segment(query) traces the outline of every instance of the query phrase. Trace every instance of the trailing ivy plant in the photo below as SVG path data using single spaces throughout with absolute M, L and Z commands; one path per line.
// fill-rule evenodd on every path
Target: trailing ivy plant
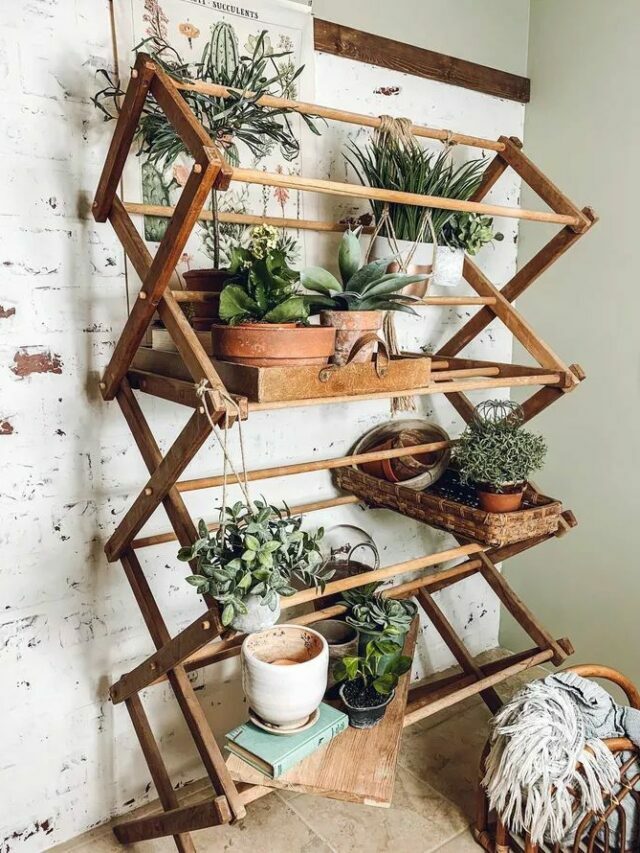
M 453 249 L 463 249 L 469 256 L 476 256 L 482 247 L 495 241 L 502 241 L 504 237 L 503 233 L 493 231 L 493 217 L 470 213 L 454 213 L 444 225 L 439 237 L 439 244 L 448 246 Z
M 232 250 L 229 268 L 229 279 L 220 296 L 219 316 L 224 322 L 234 325 L 243 322 L 283 323 L 306 321 L 309 314 L 308 299 L 298 290 L 299 273 L 288 267 L 286 249 L 282 245 L 277 229 L 270 226 L 257 226 L 252 229 L 250 242 L 247 247 L 237 247 Z
M 318 267 L 308 267 L 301 272 L 300 279 L 305 288 L 319 295 L 308 298 L 315 308 L 327 308 L 340 311 L 367 310 L 399 311 L 412 314 L 416 313 L 409 304 L 416 301 L 415 297 L 402 295 L 400 291 L 408 285 L 423 280 L 425 276 L 396 273 L 387 274 L 386 269 L 394 259 L 390 257 L 363 265 L 363 257 L 359 239 L 361 228 L 345 231 L 339 247 L 338 262 L 341 278 L 340 282 L 329 270 Z
M 402 654 L 396 643 L 384 635 L 379 639 L 370 641 L 366 647 L 365 656 L 346 656 L 340 659 L 334 666 L 333 673 L 336 682 L 355 682 L 359 688 L 359 694 L 365 694 L 368 689 L 372 687 L 376 692 L 387 697 L 397 686 L 400 676 L 407 672 L 411 668 L 412 658 Z
M 519 407 L 506 404 L 502 401 L 496 400 L 481 405 L 476 411 L 476 415 L 467 426 L 453 451 L 453 455 L 459 469 L 462 482 L 477 485 L 486 485 L 497 492 L 503 491 L 504 487 L 526 482 L 531 474 L 542 467 L 547 450 L 546 444 L 543 438 L 523 428 Z
M 409 600 L 402 600 L 382 597 L 377 591 L 378 584 L 371 584 L 358 589 L 346 591 L 343 595 L 340 603 L 346 605 L 349 609 L 349 613 L 346 617 L 346 621 L 360 631 L 371 633 L 383 633 L 390 638 L 401 638 L 406 634 L 417 611 L 416 604 Z
M 384 189 L 463 200 L 469 199 L 480 184 L 486 163 L 481 159 L 472 160 L 455 167 L 447 150 L 437 154 L 415 143 L 405 144 L 387 139 L 383 141 L 374 137 L 362 148 L 351 140 L 345 158 L 352 167 L 363 185 Z M 391 203 L 388 208 L 396 239 L 412 241 L 419 240 L 425 209 L 430 211 L 434 230 L 437 237 L 452 214 L 449 210 Z M 385 204 L 381 201 L 371 200 L 371 205 L 376 221 L 380 222 Z
M 202 519 L 198 525 L 199 537 L 191 546 L 180 548 L 177 559 L 197 562 L 197 573 L 187 577 L 187 582 L 196 587 L 198 593 L 210 593 L 222 607 L 221 622 L 227 627 L 236 616 L 248 613 L 245 601 L 248 595 L 258 595 L 264 604 L 275 610 L 279 596 L 292 596 L 296 591 L 292 585 L 293 578 L 322 590 L 334 573 L 324 567 L 319 545 L 324 533 L 321 527 L 314 533 L 301 530 L 302 518 L 291 516 L 288 507 L 282 510 L 258 500 L 249 506 L 241 501 L 227 508 L 225 522 L 218 530 L 210 532 Z

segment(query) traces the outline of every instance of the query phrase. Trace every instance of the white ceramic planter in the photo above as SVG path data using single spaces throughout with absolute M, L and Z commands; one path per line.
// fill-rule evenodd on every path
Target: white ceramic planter
M 327 642 L 319 633 L 306 627 L 294 625 L 279 625 L 248 636 L 243 643 L 241 653 L 243 689 L 249 706 L 265 721 L 277 726 L 289 726 L 302 725 L 320 704 L 327 686 L 329 655 Z
M 237 615 L 231 623 L 231 627 L 243 633 L 249 633 L 261 630 L 272 626 L 278 621 L 281 610 L 279 597 L 275 610 L 264 604 L 260 596 L 249 594 L 244 600 L 248 612 L 243 615 Z
M 464 251 L 461 249 L 452 249 L 447 246 L 438 246 L 436 257 L 436 266 L 434 275 L 432 281 L 434 285 L 445 287 L 455 287 L 460 283 L 462 276 L 464 260 Z

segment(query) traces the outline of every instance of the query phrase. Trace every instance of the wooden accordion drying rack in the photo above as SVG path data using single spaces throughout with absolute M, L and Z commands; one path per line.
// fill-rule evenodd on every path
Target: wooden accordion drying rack
M 468 258 L 463 273 L 477 297 L 426 297 L 426 305 L 479 305 L 478 311 L 433 358 L 431 384 L 410 391 L 416 395 L 443 393 L 466 421 L 474 409 L 464 391 L 513 386 L 541 386 L 523 405 L 526 421 L 575 388 L 584 376 L 578 365 L 565 365 L 511 304 L 597 221 L 590 208 L 578 209 L 522 152 L 518 139 L 502 137 L 497 141 L 414 126 L 415 136 L 453 142 L 496 152 L 470 202 L 231 167 L 191 111 L 179 91 L 190 89 L 223 97 L 230 93 L 217 85 L 176 83 L 149 56 L 140 54 L 135 63 L 93 205 L 94 219 L 111 223 L 143 284 L 99 386 L 105 400 L 117 399 L 150 474 L 150 478 L 104 547 L 109 561 L 121 561 L 157 651 L 111 686 L 112 702 L 126 704 L 164 811 L 158 815 L 122 822 L 114 830 L 123 844 L 172 834 L 180 851 L 195 851 L 189 831 L 242 819 L 247 804 L 279 786 L 367 804 L 390 804 L 402 727 L 479 692 L 492 711 L 501 705 L 494 685 L 526 668 L 548 661 L 559 664 L 573 651 L 567 639 L 555 640 L 511 589 L 494 564 L 552 537 L 546 536 L 490 550 L 474 541 L 461 541 L 457 547 L 327 584 L 325 591 L 305 590 L 281 602 L 283 610 L 377 580 L 388 580 L 411 571 L 421 576 L 385 589 L 385 596 L 415 596 L 460 665 L 462 674 L 409 689 L 409 675 L 404 676 L 384 721 L 371 732 L 350 729 L 277 781 L 262 778 L 242 762 L 224 761 L 187 673 L 238 654 L 244 636 L 223 630 L 216 601 L 205 594 L 206 612 L 172 638 L 135 554 L 138 549 L 176 540 L 184 547 L 198 537 L 181 493 L 222 484 L 219 475 L 184 481 L 178 479 L 212 431 L 194 387 L 206 380 L 217 424 L 223 421 L 230 396 L 181 308 L 181 303 L 205 298 L 197 292 L 173 293 L 168 284 L 193 228 L 212 189 L 224 190 L 234 181 L 553 223 L 563 228 L 499 291 Z M 116 192 L 147 95 L 152 95 L 184 142 L 195 162 L 175 209 L 123 203 Z M 482 666 L 474 660 L 433 598 L 433 593 L 479 572 L 536 644 L 531 650 Z M 144 687 L 167 680 L 172 688 L 215 792 L 197 805 L 180 806 L 138 694 Z M 539 364 L 534 368 L 457 358 L 458 354 L 497 316 Z M 131 366 L 156 310 L 194 381 L 190 382 Z M 194 409 L 174 444 L 163 457 L 136 399 L 133 388 Z M 543 212 L 483 203 L 483 199 L 508 167 L 512 167 L 551 209 Z M 343 467 L 357 462 L 414 453 L 415 447 L 250 471 L 251 480 Z M 245 418 L 254 411 L 389 397 L 393 392 L 259 404 L 236 396 L 231 416 Z M 375 128 L 377 118 L 266 96 L 262 104 Z M 170 216 L 165 236 L 152 258 L 128 213 Z M 342 224 L 223 214 L 221 220 L 323 231 L 343 231 Z M 170 533 L 139 538 L 142 527 L 162 503 L 174 530 Z M 294 506 L 296 514 L 359 502 L 354 494 Z M 290 620 L 303 625 L 345 612 L 338 604 Z M 567 510 L 556 536 L 576 524 Z M 426 569 L 463 558 L 457 565 L 425 574 Z M 416 637 L 415 624 L 406 645 L 411 653 Z

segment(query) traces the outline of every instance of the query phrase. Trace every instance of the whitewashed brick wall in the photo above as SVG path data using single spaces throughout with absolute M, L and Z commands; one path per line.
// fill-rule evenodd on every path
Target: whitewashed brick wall
M 112 63 L 107 0 L 24 0 L 0 3 L 0 155 L 3 168 L 0 195 L 0 767 L 0 853 L 43 850 L 154 796 L 126 711 L 108 701 L 108 683 L 152 649 L 119 564 L 106 564 L 103 544 L 147 476 L 117 406 L 100 402 L 95 381 L 107 362 L 126 315 L 123 253 L 108 225 L 96 225 L 88 213 L 112 126 L 104 126 L 90 102 L 96 69 Z M 411 115 L 415 120 L 490 136 L 522 133 L 522 107 L 470 92 L 321 55 L 317 59 L 317 100 L 357 110 Z M 256 415 L 246 428 L 250 457 L 274 464 L 345 452 L 360 433 L 387 417 L 386 404 L 372 403 Z M 374 533 L 386 564 L 445 546 L 448 538 L 386 513 L 349 508 L 323 514 L 322 523 L 352 520 Z M 203 774 L 169 690 L 158 686 L 144 698 L 176 785 Z M 498 610 L 478 581 L 472 579 L 443 594 L 443 605 L 474 651 L 496 645 Z M 194 619 L 199 606 L 170 545 L 144 554 L 144 565 L 173 632 Z M 243 715 L 236 661 L 227 661 L 197 676 L 198 693 L 220 734 Z M 466 309 L 427 313 L 423 326 L 407 321 L 402 334 L 417 343 L 438 345 L 469 315 Z M 300 501 L 331 493 L 327 474 L 265 483 L 267 498 Z M 507 222 L 500 225 L 509 238 L 480 260 L 497 282 L 504 282 L 515 266 L 515 231 Z M 166 449 L 184 422 L 185 412 L 160 401 L 142 400 Z M 415 675 L 447 666 L 450 660 L 431 627 L 424 623 Z M 339 149 L 344 128 L 326 130 L 318 175 L 341 175 Z M 482 335 L 484 350 L 505 361 L 510 357 L 510 340 L 503 331 L 491 327 Z M 445 400 L 425 399 L 422 410 L 455 432 L 460 424 Z M 194 515 L 214 516 L 212 495 L 198 492 L 190 502 Z M 210 444 L 186 476 L 219 469 Z M 517 203 L 518 184 L 506 180 L 493 195 L 498 200 Z M 331 238 L 319 238 L 310 248 L 317 258 L 332 253 Z M 158 512 L 147 529 L 167 530 L 167 520 Z

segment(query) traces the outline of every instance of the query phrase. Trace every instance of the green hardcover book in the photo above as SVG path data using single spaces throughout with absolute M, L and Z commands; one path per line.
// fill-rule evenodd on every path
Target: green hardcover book
M 348 722 L 347 715 L 322 702 L 318 720 L 311 728 L 298 734 L 284 735 L 271 734 L 248 722 L 230 731 L 226 736 L 227 741 L 226 749 L 235 754 L 262 773 L 276 779 L 347 728 Z

